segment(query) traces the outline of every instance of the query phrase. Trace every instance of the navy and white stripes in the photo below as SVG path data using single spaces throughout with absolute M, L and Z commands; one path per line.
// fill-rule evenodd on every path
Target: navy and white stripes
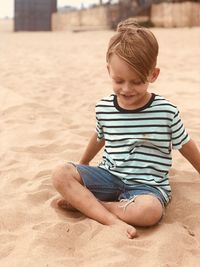
M 155 187 L 161 191 L 168 202 L 169 200 L 171 191 L 168 178 L 168 173 L 172 163 L 171 154 L 171 149 L 180 149 L 182 145 L 189 141 L 189 137 L 180 118 L 178 109 L 168 101 L 160 96 L 152 94 L 149 103 L 142 108 L 135 110 L 126 110 L 121 108 L 117 102 L 117 97 L 113 95 L 104 98 L 96 104 L 96 129 L 99 139 L 105 138 L 105 147 L 102 161 L 99 166 L 107 170 L 121 179 L 126 183 L 131 184 L 146 184 Z

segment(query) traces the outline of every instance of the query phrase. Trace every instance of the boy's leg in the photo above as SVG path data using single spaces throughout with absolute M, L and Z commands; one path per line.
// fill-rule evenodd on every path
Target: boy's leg
M 119 218 L 129 224 L 136 226 L 150 226 L 154 225 L 159 222 L 162 217 L 163 213 L 163 209 L 164 209 L 161 203 L 156 196 L 150 195 L 138 195 L 133 202 L 132 202 L 127 205 L 126 206 L 126 202 L 102 202 L 103 206 L 108 210 L 114 214 Z
M 114 214 L 102 205 L 90 191 L 85 187 L 84 187 L 82 179 L 79 174 L 76 168 L 71 164 L 63 164 L 55 169 L 52 176 L 54 185 L 57 190 L 70 205 L 80 211 L 87 216 L 103 224 L 108 225 L 119 225 L 126 230 L 127 234 L 129 238 L 133 238 L 136 234 L 136 230 L 133 226 L 129 225 L 122 221 Z
M 105 202 L 101 201 L 102 205 L 108 210 L 126 223 L 137 226 L 151 226 L 159 222 L 163 214 L 163 208 L 160 202 L 157 198 L 150 195 L 140 195 L 142 196 L 137 196 L 136 201 L 132 202 L 126 206 L 126 203 L 118 202 Z M 76 211 L 76 209 L 63 199 L 58 200 L 58 206 L 59 206 L 64 209 L 71 211 Z

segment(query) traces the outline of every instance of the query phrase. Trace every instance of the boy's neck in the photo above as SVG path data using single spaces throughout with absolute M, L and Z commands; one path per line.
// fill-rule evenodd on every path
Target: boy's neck
M 154 95 L 155 94 L 153 94 L 149 92 L 147 92 L 147 93 L 142 100 L 134 103 L 132 103 L 129 105 L 124 105 L 123 100 L 121 101 L 119 96 L 116 95 L 116 99 L 117 103 L 116 103 L 120 109 L 125 110 L 136 110 L 145 108 L 149 103 Z

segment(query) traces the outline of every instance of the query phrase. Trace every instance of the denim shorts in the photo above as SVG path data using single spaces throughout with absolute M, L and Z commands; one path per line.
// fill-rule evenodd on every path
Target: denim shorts
M 90 166 L 86 165 L 76 164 L 69 162 L 74 166 L 75 166 L 83 181 L 85 187 L 89 189 L 95 196 L 98 199 L 102 201 L 128 201 L 133 202 L 137 196 L 142 195 L 152 195 L 156 197 L 161 203 L 163 207 L 167 205 L 165 198 L 159 190 L 154 187 L 143 184 L 136 185 L 132 185 L 126 184 L 119 178 L 108 171 L 103 169 L 99 167 Z

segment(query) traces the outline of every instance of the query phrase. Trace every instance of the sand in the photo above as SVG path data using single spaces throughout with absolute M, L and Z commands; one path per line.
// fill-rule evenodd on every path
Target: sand
M 96 102 L 103 96 L 109 95 L 112 91 L 105 65 L 105 53 L 108 40 L 113 33 L 109 31 L 83 32 L 78 33 L 62 32 L 13 33 L 7 30 L 0 30 L 0 138 L 1 145 L 0 159 L 0 266 L 7 267 L 145 267 L 200 267 L 200 177 L 190 164 L 176 150 L 170 177 L 173 195 L 173 199 L 167 208 L 165 216 L 157 226 L 145 229 L 138 227 L 139 237 L 131 241 L 126 236 L 94 221 L 77 212 L 67 212 L 56 209 L 53 204 L 58 196 L 51 183 L 51 171 L 59 162 L 70 161 L 78 161 L 91 134 L 94 130 L 95 121 L 94 108 Z M 200 28 L 152 29 L 160 43 L 159 65 L 162 70 L 158 81 L 151 86 L 151 91 L 164 96 L 179 107 L 184 123 L 193 139 L 200 145 L 200 74 Z M 97 164 L 101 157 L 101 153 L 93 160 L 92 165 Z

